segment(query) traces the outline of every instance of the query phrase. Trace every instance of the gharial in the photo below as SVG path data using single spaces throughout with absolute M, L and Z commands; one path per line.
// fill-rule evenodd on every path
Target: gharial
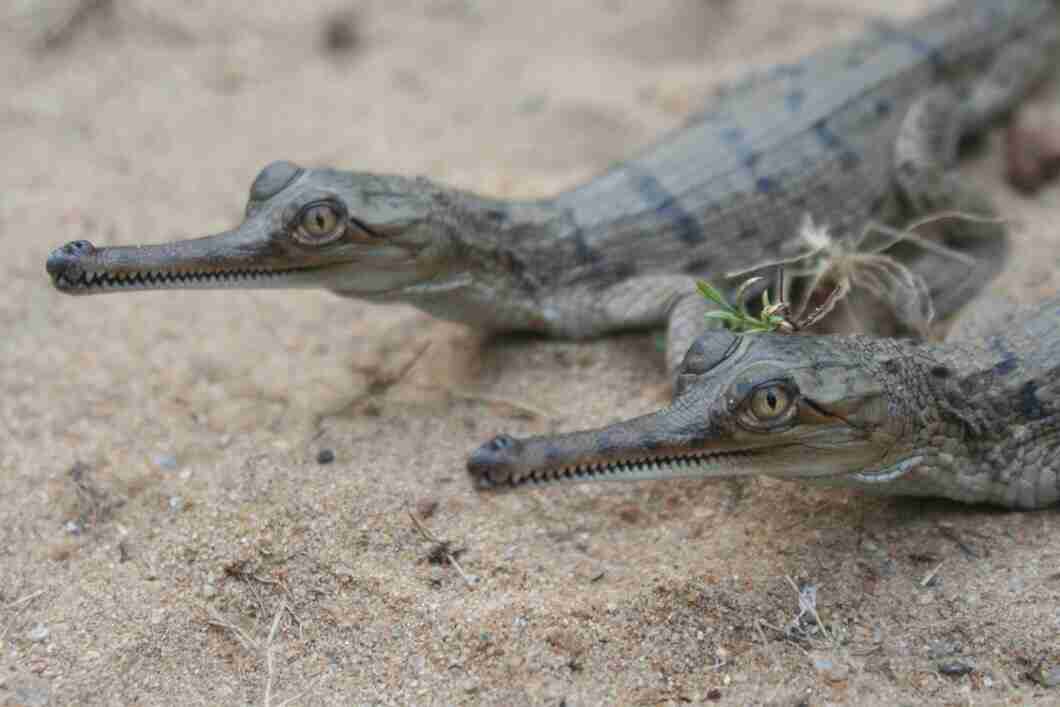
M 1025 509 L 1047 507 L 1060 499 L 1060 297 L 1033 308 L 1014 308 L 983 298 L 957 322 L 952 342 L 930 343 L 862 336 L 818 336 L 766 333 L 738 335 L 724 330 L 706 332 L 692 345 L 678 371 L 673 403 L 663 410 L 599 429 L 520 440 L 499 435 L 473 453 L 466 468 L 480 490 L 525 488 L 566 481 L 662 479 L 679 477 L 720 478 L 758 474 L 893 495 L 932 496 Z
M 509 201 L 485 198 L 422 179 L 300 167 L 287 161 L 268 164 L 252 183 L 244 223 L 220 235 L 159 245 L 99 247 L 77 240 L 53 251 L 45 265 L 57 289 L 72 294 L 175 288 L 327 288 L 341 295 L 379 302 L 407 301 L 437 316 L 496 331 L 525 330 L 580 339 L 628 328 L 667 325 L 667 364 L 672 373 L 703 326 L 705 305 L 692 286 L 696 277 L 713 277 L 785 254 L 805 213 L 840 231 L 852 231 L 870 220 L 900 225 L 918 216 L 944 210 L 991 214 L 987 198 L 958 181 L 950 171 L 960 138 L 979 133 L 1026 94 L 1056 61 L 1060 24 L 1053 0 L 966 0 L 905 24 L 874 22 L 860 39 L 816 52 L 799 62 L 777 67 L 722 94 L 678 132 L 587 183 L 545 200 Z M 975 265 L 901 243 L 891 252 L 929 283 L 938 314 L 950 315 L 999 270 L 1007 250 L 1005 228 L 997 222 L 950 222 L 939 236 L 947 247 L 971 257 Z

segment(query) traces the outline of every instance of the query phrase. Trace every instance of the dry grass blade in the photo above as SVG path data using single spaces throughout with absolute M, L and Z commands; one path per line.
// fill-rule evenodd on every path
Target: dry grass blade
M 224 630 L 230 632 L 248 653 L 256 654 L 260 652 L 260 648 L 257 641 L 241 628 L 224 617 L 212 607 L 207 607 L 208 619 L 207 624 Z
M 327 418 L 345 415 L 355 410 L 360 404 L 372 399 L 384 397 L 391 389 L 404 381 L 406 377 L 418 363 L 431 345 L 428 340 L 394 373 L 388 374 L 380 374 L 369 382 L 365 390 L 335 409 L 319 413 L 315 416 L 314 425 L 318 426 Z
M 748 278 L 740 284 L 734 295 L 735 307 L 743 313 L 747 314 L 747 299 L 749 291 L 754 285 L 764 280 L 764 276 L 756 276 Z
M 785 579 L 794 590 L 799 598 L 799 614 L 796 621 L 806 613 L 809 613 L 820 628 L 824 636 L 830 643 L 834 643 L 833 639 L 818 613 L 816 607 L 816 591 L 810 592 L 799 587 L 789 575 L 785 575 Z
M 958 219 L 974 223 L 1004 224 L 1005 220 L 992 216 L 945 210 L 919 219 L 900 229 L 873 221 L 868 222 L 859 234 L 852 237 L 832 237 L 826 225 L 817 225 L 808 213 L 804 218 L 797 234 L 807 251 L 792 257 L 762 262 L 746 269 L 727 273 L 728 278 L 745 277 L 772 267 L 778 268 L 778 303 L 790 307 L 790 322 L 792 330 L 806 329 L 820 322 L 856 289 L 862 289 L 888 307 L 898 323 L 926 337 L 935 315 L 930 289 L 924 279 L 898 260 L 884 252 L 899 243 L 908 242 L 924 250 L 970 266 L 975 264 L 974 258 L 918 234 L 918 230 L 943 220 Z M 803 288 L 797 305 L 791 306 L 791 282 L 797 278 L 809 278 L 809 284 Z M 747 289 L 761 278 L 752 276 L 737 290 L 737 304 L 742 307 Z M 812 303 L 826 283 L 833 286 L 822 303 L 811 309 Z M 785 280 L 779 273 L 788 268 L 790 277 Z
M 860 287 L 882 302 L 887 303 L 898 321 L 926 336 L 935 315 L 934 306 L 929 287 L 924 279 L 893 258 L 883 255 L 859 255 L 851 265 L 855 273 L 851 276 L 856 279 Z
M 5 610 L 9 610 L 17 608 L 22 605 L 28 603 L 41 596 L 46 592 L 42 589 L 22 597 L 7 604 L 3 607 Z
M 280 623 L 282 618 L 286 612 L 287 608 L 286 604 L 282 604 L 276 612 L 265 645 L 265 656 L 266 660 L 267 676 L 264 696 L 263 700 L 265 707 L 271 707 L 272 697 L 272 692 L 275 675 L 274 648 L 273 643 L 279 628 Z
M 798 310 L 797 321 L 800 329 L 808 329 L 812 327 L 831 313 L 839 302 L 846 297 L 850 289 L 850 282 L 848 278 L 844 278 L 836 284 L 823 302 L 807 314 L 805 312 L 809 304 L 809 297 Z
M 443 555 L 451 566 L 455 568 L 465 583 L 469 588 L 473 588 L 476 581 L 476 579 L 467 574 L 457 560 L 454 553 L 450 550 L 451 543 L 445 540 L 440 540 L 424 526 L 416 516 L 412 509 L 406 506 L 406 512 L 413 525 L 421 535 L 425 539 L 433 544 L 438 551 Z
M 874 221 L 869 221 L 855 242 L 855 248 L 858 252 L 871 253 L 880 253 L 903 241 L 912 243 L 926 251 L 947 257 L 970 266 L 975 266 L 975 259 L 960 252 L 945 246 L 936 241 L 920 236 L 917 232 L 923 227 L 947 220 L 962 220 L 970 223 L 993 224 L 1001 225 L 1008 223 L 1005 219 L 956 211 L 942 211 L 924 217 L 912 222 L 902 229 L 896 228 Z M 889 237 L 884 241 L 874 245 L 869 243 L 869 235 L 876 233 Z

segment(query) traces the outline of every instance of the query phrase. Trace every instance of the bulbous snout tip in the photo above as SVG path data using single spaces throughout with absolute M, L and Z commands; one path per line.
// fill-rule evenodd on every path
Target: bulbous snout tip
M 512 479 L 515 462 L 523 445 L 520 441 L 506 434 L 501 434 L 483 444 L 470 455 L 467 464 L 467 470 L 475 489 L 479 491 L 496 490 Z
M 46 270 L 55 285 L 61 289 L 64 285 L 72 285 L 77 281 L 83 271 L 82 264 L 85 258 L 90 257 L 96 253 L 97 249 L 91 242 L 84 240 L 74 240 L 52 251 L 46 261 Z

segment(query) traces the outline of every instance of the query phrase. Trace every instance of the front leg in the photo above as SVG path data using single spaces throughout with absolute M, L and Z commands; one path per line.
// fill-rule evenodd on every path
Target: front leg
M 951 212 L 977 217 L 968 219 L 954 218 L 943 220 L 933 226 L 944 245 L 974 259 L 972 266 L 936 252 L 918 253 L 910 265 L 928 284 L 936 312 L 942 319 L 951 316 L 998 273 L 1007 256 L 1008 242 L 1005 226 L 993 218 L 997 214 L 989 198 L 979 190 L 961 180 L 952 169 L 963 127 L 981 120 L 967 102 L 962 102 L 949 88 L 941 87 L 925 95 L 913 104 L 906 115 L 894 149 L 894 178 L 908 218 L 914 220 L 940 213 Z
M 991 216 L 995 211 L 986 195 L 961 181 L 952 170 L 960 138 L 982 133 L 999 117 L 1016 105 L 1054 66 L 1060 40 L 1060 27 L 1049 25 L 1002 50 L 990 66 L 961 92 L 942 86 L 926 94 L 913 104 L 906 115 L 895 146 L 895 180 L 911 219 L 946 211 L 956 211 L 979 216 Z M 930 285 L 936 311 L 944 317 L 956 311 L 998 273 L 1007 255 L 1008 243 L 1006 230 L 1001 223 L 952 219 L 939 224 L 944 245 L 976 258 L 977 263 L 972 269 L 935 254 L 917 258 L 914 268 Z

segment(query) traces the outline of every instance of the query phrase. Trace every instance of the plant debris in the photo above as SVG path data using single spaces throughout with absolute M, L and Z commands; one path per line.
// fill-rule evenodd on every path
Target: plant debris
M 926 338 L 935 315 L 929 288 L 925 280 L 898 260 L 884 252 L 901 242 L 912 243 L 924 249 L 972 265 L 974 260 L 961 253 L 918 235 L 917 230 L 938 221 L 955 218 L 975 222 L 1000 223 L 995 217 L 948 211 L 931 215 L 899 229 L 876 222 L 869 222 L 859 234 L 834 238 L 826 225 L 818 226 L 808 213 L 799 229 L 799 236 L 807 249 L 795 257 L 760 263 L 745 270 L 727 273 L 728 278 L 748 277 L 737 289 L 735 306 L 728 304 L 718 290 L 704 282 L 699 288 L 704 297 L 720 305 L 720 311 L 707 313 L 709 318 L 722 320 L 732 329 L 745 332 L 766 331 L 790 332 L 808 329 L 824 318 L 854 290 L 860 288 L 887 305 L 898 322 Z M 768 293 L 763 293 L 763 306 L 760 315 L 751 315 L 746 306 L 746 292 L 764 278 L 753 274 L 771 268 L 777 268 L 776 303 L 770 303 Z M 791 282 L 800 277 L 808 280 L 797 303 L 792 302 Z M 785 279 L 785 268 L 791 276 Z

